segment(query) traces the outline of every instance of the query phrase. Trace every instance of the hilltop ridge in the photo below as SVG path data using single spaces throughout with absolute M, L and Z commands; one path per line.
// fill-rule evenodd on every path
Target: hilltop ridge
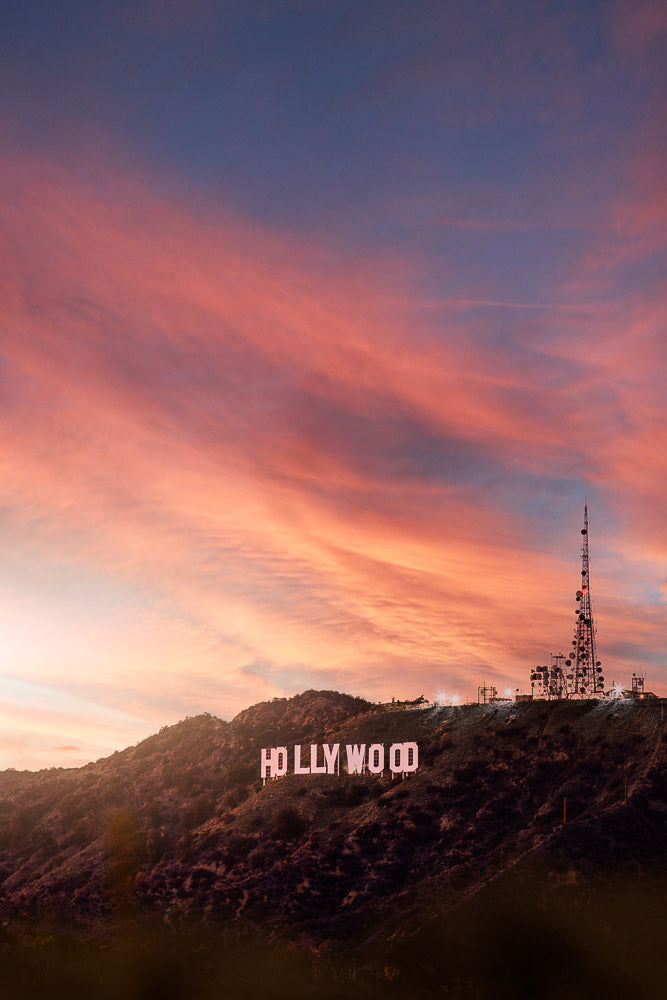
M 120 911 L 138 921 L 153 915 L 173 923 L 186 919 L 212 926 L 220 923 L 302 942 L 313 949 L 356 954 L 361 962 L 379 950 L 399 964 L 409 941 L 417 947 L 447 915 L 476 898 L 490 898 L 510 878 L 515 892 L 529 885 L 536 905 L 568 887 L 614 888 L 618 883 L 646 889 L 665 876 L 665 713 L 661 703 L 559 702 L 375 711 L 370 702 L 335 692 L 308 691 L 293 698 L 254 705 L 227 723 L 208 714 L 187 719 L 107 758 L 77 769 L 0 773 L 0 915 L 4 921 L 33 922 L 48 917 L 90 930 L 115 922 Z M 403 780 L 384 775 L 289 775 L 261 784 L 259 749 L 281 743 L 391 744 L 400 740 L 419 743 L 419 769 Z

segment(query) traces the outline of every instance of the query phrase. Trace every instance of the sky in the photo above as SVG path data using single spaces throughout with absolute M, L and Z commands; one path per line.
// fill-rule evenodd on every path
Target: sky
M 633 671 L 645 671 L 647 688 L 667 696 L 666 334 L 667 8 L 660 2 L 307 0 L 68 0 L 25 0 L 4 10 L 0 103 L 0 767 L 79 766 L 203 710 L 227 719 L 252 703 L 318 687 L 384 700 L 447 692 L 474 699 L 480 682 L 530 691 L 529 669 L 570 646 L 580 571 L 583 507 L 589 505 L 592 601 L 605 677 L 628 685 Z

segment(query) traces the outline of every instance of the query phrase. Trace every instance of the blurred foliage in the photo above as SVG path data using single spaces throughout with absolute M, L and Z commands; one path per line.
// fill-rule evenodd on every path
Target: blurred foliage
M 5 1000 L 28 1000 L 36 997 L 57 1000 L 250 1000 L 257 998 L 330 1000 L 459 998 L 477 1000 L 660 1000 L 664 995 L 664 958 L 667 884 L 639 888 L 628 884 L 584 889 L 578 885 L 548 888 L 544 878 L 503 878 L 465 902 L 438 916 L 426 914 L 408 937 L 391 944 L 370 939 L 348 948 L 312 950 L 254 932 L 241 933 L 229 925 L 181 924 L 177 927 L 143 921 L 123 925 L 91 939 L 55 927 L 3 929 L 0 938 L 0 996 Z M 197 878 L 207 879 L 203 869 Z

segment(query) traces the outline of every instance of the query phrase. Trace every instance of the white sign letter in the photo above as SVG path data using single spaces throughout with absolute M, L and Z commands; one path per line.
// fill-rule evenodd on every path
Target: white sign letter
M 331 774 L 335 772 L 338 757 L 340 744 L 336 744 L 331 747 L 325 743 L 323 747 L 326 764 L 326 773 Z
M 374 744 L 369 747 L 368 756 L 368 767 L 370 772 L 376 774 L 381 773 L 384 769 L 384 746 L 380 744 Z
M 310 770 L 312 774 L 322 774 L 326 773 L 326 765 L 317 765 L 317 759 L 318 745 L 311 745 L 311 761 Z
M 261 749 L 261 777 L 264 781 L 268 775 L 268 777 L 273 777 L 273 750 Z
M 363 773 L 366 744 L 360 745 L 346 745 L 347 759 L 347 768 L 349 774 L 357 773 L 361 774 Z
M 416 742 L 407 742 L 403 744 L 404 748 L 403 770 L 406 772 L 413 772 L 417 770 L 418 766 L 418 746 Z
M 287 774 L 287 747 L 277 747 L 272 752 L 273 772 L 273 776 L 281 777 Z
M 301 745 L 295 745 L 294 750 L 294 774 L 310 774 L 310 768 L 306 766 L 301 766 Z

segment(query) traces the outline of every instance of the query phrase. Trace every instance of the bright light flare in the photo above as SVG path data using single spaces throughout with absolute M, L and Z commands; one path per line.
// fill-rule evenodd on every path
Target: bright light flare
M 611 694 L 613 698 L 619 699 L 623 697 L 624 690 L 622 684 L 614 683 Z
M 455 706 L 461 704 L 461 696 L 457 693 L 449 693 L 445 690 L 440 690 L 435 693 L 434 703 L 437 707 L 448 705 Z

